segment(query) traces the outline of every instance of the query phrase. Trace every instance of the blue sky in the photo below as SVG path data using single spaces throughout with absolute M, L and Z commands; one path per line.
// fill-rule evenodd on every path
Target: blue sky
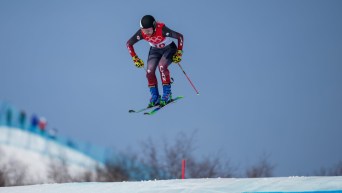
M 47 118 L 50 127 L 58 128 L 61 135 L 89 141 L 96 144 L 121 150 L 128 148 L 139 149 L 140 142 L 150 137 L 155 140 L 166 138 L 171 141 L 180 131 L 190 135 L 196 130 L 197 155 L 213 155 L 218 152 L 242 169 L 258 161 L 263 153 L 271 154 L 270 161 L 276 164 L 275 176 L 304 175 L 325 166 L 329 167 L 341 160 L 342 134 L 342 20 L 342 1 L 203 1 L 150 1 L 142 3 L 138 1 L 97 1 L 63 0 L 59 1 L 27 0 L 0 0 L 0 100 L 6 100 L 30 113 L 36 113 Z M 170 66 L 171 75 L 175 80 L 172 94 L 186 96 L 183 100 L 151 117 L 127 113 L 128 109 L 144 107 L 150 98 L 144 71 L 135 67 L 126 48 L 126 41 L 138 30 L 140 17 L 150 14 L 184 36 L 184 54 L 182 65 L 201 93 L 198 97 L 177 65 Z M 139 56 L 146 61 L 149 48 L 148 43 L 142 41 L 134 46 Z

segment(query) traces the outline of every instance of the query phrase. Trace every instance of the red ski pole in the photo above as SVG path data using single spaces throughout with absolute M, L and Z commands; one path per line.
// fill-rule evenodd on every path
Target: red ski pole
M 181 69 L 188 80 L 195 91 L 198 96 L 199 94 L 199 92 L 198 91 L 188 76 L 180 64 L 181 63 L 177 63 Z

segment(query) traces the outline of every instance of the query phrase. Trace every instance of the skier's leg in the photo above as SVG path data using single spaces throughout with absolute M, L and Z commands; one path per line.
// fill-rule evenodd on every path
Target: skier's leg
M 161 80 L 163 85 L 168 84 L 172 83 L 171 82 L 170 76 L 170 72 L 168 68 L 168 66 L 172 63 L 167 60 L 169 59 L 167 59 L 163 56 L 160 60 L 158 65 L 161 78 Z
M 156 49 L 154 49 L 151 47 L 149 52 L 147 64 L 146 76 L 148 81 L 148 86 L 150 87 L 157 86 L 158 83 L 157 80 L 155 73 L 157 67 L 160 59 L 162 55 L 159 53 L 158 53 Z
M 158 84 L 157 79 L 155 73 L 159 61 L 161 56 L 160 54 L 152 49 L 151 48 L 149 54 L 148 58 L 146 76 L 148 81 L 148 85 L 150 89 L 151 96 L 150 101 L 148 105 L 150 107 L 157 105 L 160 103 L 160 97 L 158 89 Z
M 163 85 L 168 84 L 172 83 L 171 82 L 170 76 L 170 72 L 168 68 L 169 66 L 172 62 L 172 56 L 176 53 L 177 49 L 176 45 L 173 43 L 172 42 L 169 46 L 165 47 L 164 53 L 163 54 L 160 60 L 158 65 L 162 81 Z
M 172 100 L 171 83 L 170 72 L 168 68 L 168 67 L 172 62 L 172 57 L 176 52 L 176 48 L 175 44 L 170 44 L 170 45 L 164 53 L 161 59 L 160 60 L 158 65 L 162 81 L 163 87 L 163 95 L 160 103 L 162 106 L 167 104 L 168 103 Z

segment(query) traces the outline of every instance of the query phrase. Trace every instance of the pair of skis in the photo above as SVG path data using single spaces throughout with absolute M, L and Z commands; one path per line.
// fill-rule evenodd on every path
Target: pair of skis
M 149 107 L 143 108 L 139 110 L 129 110 L 129 113 L 139 113 L 144 112 L 144 115 L 153 115 L 159 111 L 160 110 L 171 104 L 176 102 L 178 100 L 184 98 L 183 96 L 179 96 L 175 98 L 174 98 L 168 103 L 164 106 L 159 106 Z M 150 110 L 151 109 L 153 110 Z M 148 111 L 149 110 L 151 111 Z M 148 112 L 145 112 L 146 111 Z
M 183 98 L 183 96 L 178 96 L 170 101 L 169 103 L 164 106 L 147 107 L 139 110 L 129 110 L 129 113 L 137 113 L 144 112 L 145 116 L 146 115 L 152 115 L 156 113 L 160 110 L 164 108 L 170 104 L 174 103 L 178 100 Z M 195 91 L 198 96 L 199 94 L 199 93 L 195 86 L 190 79 L 180 64 L 181 63 L 177 63 L 180 68 L 184 74 Z M 145 112 L 145 111 L 149 110 L 151 111 L 148 112 Z M 171 78 L 172 80 L 173 83 L 173 78 Z M 152 110 L 150 110 L 150 109 L 155 108 Z

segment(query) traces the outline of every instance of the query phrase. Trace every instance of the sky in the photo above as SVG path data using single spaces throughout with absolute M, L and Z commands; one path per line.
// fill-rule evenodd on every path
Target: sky
M 141 142 L 149 138 L 158 141 L 173 141 L 180 133 L 190 136 L 195 133 L 196 156 L 219 155 L 237 165 L 241 170 L 258 162 L 263 154 L 269 155 L 269 161 L 275 164 L 274 175 L 279 176 L 304 175 L 311 174 L 323 167 L 329 167 L 341 160 L 342 134 L 342 2 L 330 0 L 274 1 L 268 0 L 258 1 L 188 0 L 138 2 L 133 0 L 120 1 L 68 0 L 0 0 L 0 100 L 7 101 L 30 114 L 35 113 L 46 118 L 49 127 L 58 129 L 60 135 L 82 140 L 121 151 L 128 149 L 140 150 Z M 172 87 L 173 95 L 186 97 L 152 116 L 128 113 L 128 109 L 138 109 L 147 105 L 150 95 L 144 71 L 135 67 L 126 47 L 126 42 L 139 28 L 140 17 L 150 14 L 170 28 L 184 35 L 184 49 L 182 66 L 200 92 L 198 97 L 179 67 L 173 63 L 169 68 L 175 81 Z M 138 56 L 146 62 L 149 46 L 147 42 L 140 41 L 134 46 Z

